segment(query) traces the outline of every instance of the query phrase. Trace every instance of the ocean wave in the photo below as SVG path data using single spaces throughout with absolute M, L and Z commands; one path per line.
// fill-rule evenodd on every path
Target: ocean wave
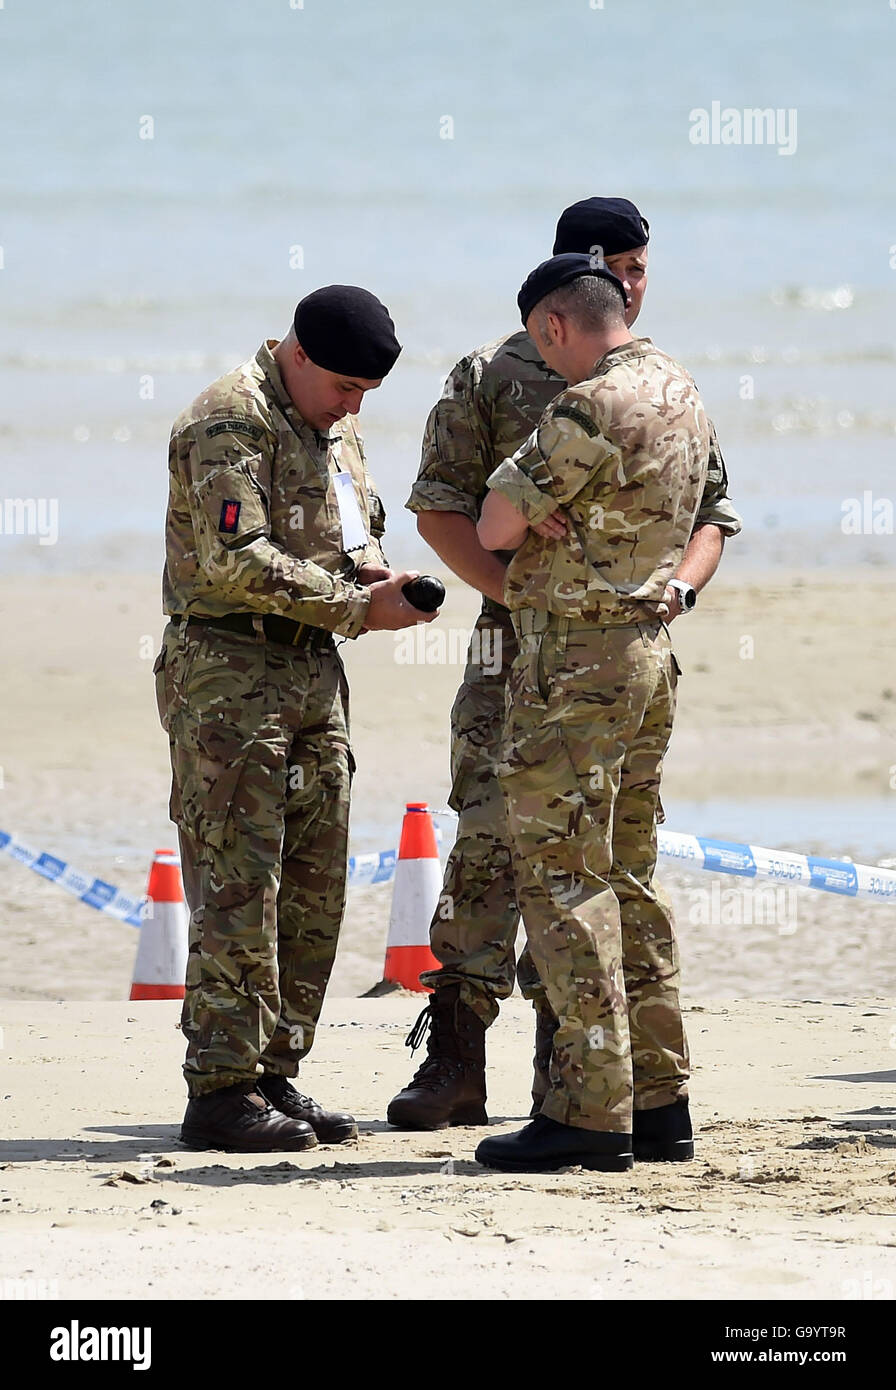
M 29 351 L 0 354 L 0 368 L 44 372 L 50 371 L 75 374 L 115 374 L 134 373 L 165 374 L 204 372 L 214 375 L 224 374 L 245 359 L 245 352 L 228 354 L 194 351 L 173 353 L 132 355 L 122 354 L 81 354 L 70 355 Z
M 845 366 L 896 362 L 896 349 L 887 345 L 858 346 L 827 351 L 807 351 L 792 345 L 773 347 L 755 345 L 751 347 L 725 348 L 711 346 L 702 351 L 689 350 L 686 355 L 688 367 L 701 366 L 747 367 L 754 366 Z
M 750 433 L 767 433 L 769 429 L 775 434 L 797 433 L 830 436 L 848 433 L 875 435 L 896 433 L 896 413 L 884 410 L 853 410 L 819 398 L 799 397 L 787 402 L 755 424 Z
M 214 376 L 229 371 L 246 357 L 245 346 L 228 353 L 196 350 L 156 354 L 111 353 L 107 354 L 67 354 L 23 350 L 0 353 L 0 368 L 11 370 L 88 374 L 158 373 L 165 374 L 204 372 Z M 689 350 L 686 355 L 688 367 L 818 366 L 843 367 L 873 363 L 896 363 L 896 347 L 876 346 L 845 348 L 829 351 L 806 351 L 795 346 L 773 347 L 755 345 L 723 348 L 713 345 L 701 351 Z M 459 356 L 457 352 L 404 348 L 401 367 L 413 367 L 444 374 L 453 367 Z
M 832 438 L 847 435 L 882 439 L 896 434 L 896 412 L 884 410 L 860 410 L 830 402 L 792 400 L 758 412 L 755 408 L 748 415 L 714 412 L 715 422 L 729 444 L 736 438 L 776 438 L 785 434 Z M 71 420 L 14 423 L 7 420 L 0 423 L 0 440 L 6 449 L 24 445 L 32 449 L 39 440 L 45 446 L 59 447 L 73 443 L 95 447 L 133 444 L 157 446 L 166 435 L 170 424 L 169 414 L 158 413 L 129 420 L 87 417 L 72 426 Z M 425 410 L 388 419 L 368 420 L 369 436 L 380 450 L 387 447 L 399 454 L 416 453 L 420 445 Z
M 855 292 L 852 286 L 845 283 L 831 288 L 823 289 L 807 286 L 796 286 L 784 287 L 773 290 L 769 297 L 772 303 L 778 307 L 794 306 L 799 308 L 819 310 L 827 312 L 850 309 L 855 304 Z

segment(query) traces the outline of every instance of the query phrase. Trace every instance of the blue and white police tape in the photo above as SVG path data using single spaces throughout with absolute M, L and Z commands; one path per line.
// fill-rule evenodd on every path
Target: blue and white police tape
M 36 850 L 6 832 L 0 831 L 0 850 L 78 898 L 87 905 L 111 915 L 138 928 L 142 921 L 145 898 L 137 899 L 128 896 L 105 881 L 80 872 L 63 860 L 46 852 Z
M 349 857 L 348 882 L 358 884 L 376 884 L 389 881 L 394 876 L 397 857 L 397 850 L 386 850 L 357 856 Z M 445 810 L 433 810 L 429 813 L 434 817 L 445 816 L 457 819 L 457 813 L 447 807 Z M 443 839 L 441 827 L 435 824 L 434 831 L 437 844 L 441 844 Z
M 765 879 L 851 897 L 859 897 L 880 902 L 896 902 L 896 871 L 879 867 L 679 833 L 659 829 L 658 836 L 658 856 L 680 863 L 681 868 Z M 76 870 L 60 858 L 32 848 L 11 835 L 0 830 L 0 850 L 77 897 L 81 902 L 139 928 L 147 898 L 133 899 L 106 882 Z M 356 886 L 386 883 L 394 877 L 398 851 L 393 849 L 349 857 L 348 881 Z M 433 816 L 456 816 L 452 810 L 434 811 Z
M 131 898 L 109 883 L 78 870 L 57 856 L 33 848 L 9 833 L 0 830 L 0 851 L 73 895 L 85 904 L 136 927 L 140 927 L 148 898 Z M 397 858 L 396 850 L 350 857 L 348 878 L 351 883 L 376 884 L 390 881 L 394 875 Z
M 684 868 L 766 879 L 847 896 L 868 898 L 879 901 L 896 901 L 896 872 L 882 867 L 862 865 L 846 860 L 836 860 L 668 831 L 660 829 L 658 833 L 658 855 L 676 861 Z M 354 857 L 350 861 L 349 881 L 366 884 L 386 882 L 394 875 L 396 851 L 383 852 Z M 432 815 L 456 817 L 456 812 L 441 809 Z
M 351 856 L 349 860 L 348 879 L 351 884 L 375 884 L 387 882 L 394 876 L 397 857 L 397 850 L 387 850 L 358 856 Z
M 847 860 L 838 860 L 672 832 L 660 828 L 658 832 L 658 852 L 661 857 L 677 861 L 682 867 L 704 869 L 712 872 L 763 878 L 847 896 L 896 902 L 896 872 L 887 868 L 857 864 Z

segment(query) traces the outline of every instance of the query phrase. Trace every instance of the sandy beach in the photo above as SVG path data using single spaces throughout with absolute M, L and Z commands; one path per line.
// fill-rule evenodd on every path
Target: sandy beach
M 489 1172 L 472 1161 L 481 1128 L 404 1135 L 384 1125 L 385 1105 L 408 1073 L 403 1040 L 420 1000 L 404 995 L 372 1000 L 329 1000 L 316 1049 L 304 1070 L 307 1089 L 360 1117 L 360 1140 L 303 1154 L 247 1156 L 189 1152 L 176 1141 L 181 1111 L 176 1003 L 4 1004 L 6 1140 L 0 1146 L 1 1278 L 37 1282 L 58 1298 L 461 1299 L 577 1299 L 859 1299 L 892 1297 L 896 1282 L 896 1123 L 892 1007 L 872 999 L 846 1006 L 778 1002 L 706 1004 L 688 1010 L 698 1157 L 689 1165 L 640 1165 L 623 1176 L 574 1171 L 526 1178 Z M 490 1033 L 489 1106 L 493 1129 L 517 1127 L 527 1110 L 530 1010 L 515 998 Z
M 670 814 L 667 828 L 710 835 L 718 832 L 699 807 L 722 796 L 739 805 L 736 840 L 865 860 L 869 850 L 849 811 L 861 797 L 876 824 L 893 827 L 888 853 L 896 855 L 896 648 L 888 576 L 867 570 L 845 575 L 813 573 L 735 584 L 721 575 L 704 594 L 699 611 L 671 628 L 684 674 L 663 791 L 666 807 L 687 802 L 700 823 L 682 824 Z M 139 897 L 154 848 L 177 843 L 167 815 L 169 780 L 167 741 L 157 722 L 150 669 L 163 625 L 157 576 L 0 578 L 0 615 L 6 634 L 0 827 Z M 676 907 L 689 997 L 816 997 L 843 1001 L 896 990 L 891 908 L 798 889 L 775 925 L 716 925 L 701 922 L 709 880 L 661 864 L 661 878 Z M 352 816 L 352 846 L 357 853 L 396 846 L 406 800 L 444 808 L 448 791 L 448 714 L 463 668 L 449 660 L 398 665 L 393 635 L 373 634 L 341 648 L 352 686 L 352 735 L 358 764 Z M 0 854 L 0 998 L 58 1000 L 127 998 L 135 949 L 135 932 L 84 906 Z M 352 889 L 331 989 L 334 997 L 360 995 L 381 977 L 391 894 L 385 886 Z M 765 824 L 772 810 L 795 796 L 826 804 L 836 828 L 828 840 L 772 839 Z M 477 607 L 473 593 L 452 583 L 440 622 L 447 657 L 462 650 Z M 453 831 L 448 819 L 440 822 L 448 845 Z
M 661 869 L 679 919 L 699 1147 L 693 1165 L 642 1165 L 625 1177 L 568 1173 L 520 1180 L 486 1172 L 472 1161 L 480 1130 L 401 1135 L 384 1125 L 386 1103 L 411 1073 L 403 1039 L 422 1002 L 418 995 L 357 998 L 380 978 L 389 913 L 389 886 L 352 889 L 323 1028 L 303 1075 L 305 1089 L 358 1114 L 363 1132 L 356 1147 L 254 1157 L 189 1154 L 176 1140 L 183 1107 L 177 1004 L 127 1004 L 137 935 L 0 855 L 4 1131 L 0 1177 L 5 1280 L 44 1280 L 54 1297 L 197 1297 L 540 1298 L 546 1279 L 565 1297 L 852 1298 L 896 1288 L 893 908 L 800 889 L 778 923 L 702 921 L 710 876 Z M 887 578 L 804 574 L 761 585 L 716 582 L 695 617 L 672 628 L 685 675 L 664 792 L 667 805 L 733 798 L 743 807 L 743 838 L 764 844 L 763 818 L 793 795 L 851 807 L 861 797 L 892 818 L 891 768 L 896 762 L 894 639 Z M 149 671 L 162 626 L 155 576 L 1 581 L 0 610 L 7 634 L 1 827 L 139 896 L 153 848 L 175 843 L 167 815 L 167 743 L 156 722 Z M 395 845 L 406 799 L 444 807 L 448 786 L 447 714 L 461 671 L 449 661 L 398 665 L 391 635 L 347 644 L 357 776 L 352 841 L 359 852 Z M 488 1036 L 490 1111 L 493 1124 L 511 1127 L 526 1115 L 532 1028 L 529 1008 L 516 996 Z M 453 584 L 441 621 L 448 637 L 469 627 L 476 600 Z M 791 848 L 863 857 L 863 838 L 844 814 L 841 843 L 790 844 Z M 712 833 L 711 825 L 670 824 L 670 828 Z
M 738 6 L 583 3 L 481 5 L 182 4 L 77 6 L 1 4 L 3 164 L 0 498 L 0 1291 L 16 1360 L 46 1365 L 46 1343 L 25 1337 L 22 1299 L 134 1299 L 165 1300 L 252 1299 L 251 1331 L 228 1336 L 258 1367 L 301 1357 L 279 1299 L 582 1299 L 615 1303 L 598 1329 L 599 1374 L 616 1351 L 624 1374 L 696 1367 L 694 1323 L 767 1298 L 827 1321 L 885 1311 L 896 1290 L 896 903 L 693 869 L 661 857 L 657 873 L 677 919 L 698 1154 L 689 1165 L 639 1165 L 629 1174 L 510 1178 L 474 1163 L 482 1129 L 404 1135 L 386 1127 L 386 1105 L 416 1068 L 403 1043 L 425 997 L 381 988 L 392 887 L 352 885 L 319 1037 L 300 1079 L 304 1090 L 360 1117 L 358 1144 L 289 1156 L 190 1153 L 177 1140 L 185 1103 L 178 1001 L 129 1003 L 139 930 L 87 905 L 5 853 L 8 835 L 140 900 L 155 849 L 174 848 L 167 739 L 158 723 L 151 670 L 159 646 L 169 430 L 185 405 L 291 325 L 300 300 L 326 285 L 362 285 L 389 307 L 402 356 L 362 406 L 363 447 L 388 518 L 385 549 L 393 566 L 445 575 L 405 507 L 429 413 L 463 355 L 520 327 L 518 289 L 553 247 L 558 217 L 582 198 L 632 198 L 649 242 L 649 288 L 634 328 L 689 369 L 717 431 L 743 533 L 728 543 L 717 576 L 671 633 L 683 676 L 662 791 L 666 831 L 896 869 L 896 625 L 893 621 L 896 255 L 891 186 L 893 6 L 796 1 Z M 340 648 L 351 681 L 354 855 L 396 849 L 406 802 L 427 802 L 448 855 L 449 717 L 479 596 L 452 580 L 443 612 L 408 662 L 405 634 L 369 634 Z M 491 1131 L 516 1127 L 529 1111 L 533 1014 L 517 993 L 487 1036 Z M 157 1300 L 152 1315 L 184 1323 L 153 1368 L 180 1377 L 196 1319 Z M 487 392 L 437 445 L 462 454 L 487 424 Z M 627 1298 L 677 1301 L 673 1316 L 625 1310 Z

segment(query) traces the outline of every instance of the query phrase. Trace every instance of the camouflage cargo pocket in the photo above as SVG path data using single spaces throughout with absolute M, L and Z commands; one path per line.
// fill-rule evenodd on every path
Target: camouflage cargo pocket
M 162 728 L 170 734 L 170 727 L 174 714 L 182 704 L 182 687 L 185 659 L 178 628 L 170 622 L 164 632 L 160 651 L 153 665 L 156 704 Z
M 233 812 L 237 796 L 255 740 L 240 730 L 201 722 L 186 711 L 176 717 L 172 729 L 172 759 L 176 792 L 172 796 L 170 816 L 198 841 L 219 849 L 234 841 Z
M 162 728 L 167 732 L 169 728 L 169 712 L 171 704 L 169 679 L 167 669 L 167 655 L 166 646 L 164 642 L 153 666 L 156 703 L 160 721 Z
M 448 798 L 449 807 L 460 814 L 464 807 L 468 791 L 477 769 L 482 765 L 483 759 L 482 750 L 471 742 L 467 736 L 452 741 L 452 757 L 451 761 L 452 783 Z
M 506 800 L 508 824 L 518 851 L 528 856 L 548 847 L 564 843 L 579 834 L 588 816 L 588 808 L 560 730 L 555 726 L 542 723 L 534 709 L 511 706 L 505 728 L 498 774 Z
M 233 814 L 235 799 L 263 722 L 266 692 L 265 645 L 249 637 L 208 628 L 196 629 L 196 637 L 191 636 L 185 653 L 180 648 L 171 663 L 174 706 L 169 729 L 175 790 L 172 796 L 171 817 L 200 841 L 219 848 L 233 841 Z
M 479 681 L 474 682 L 464 681 L 459 690 L 451 712 L 451 769 L 452 785 L 447 803 L 458 813 L 465 807 L 470 789 L 477 779 L 487 782 L 494 778 L 499 750 L 504 714 L 504 686 L 500 680 Z

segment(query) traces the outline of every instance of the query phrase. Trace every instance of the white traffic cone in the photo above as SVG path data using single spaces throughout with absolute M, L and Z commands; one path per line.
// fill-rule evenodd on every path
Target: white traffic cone
M 416 992 L 428 992 L 419 980 L 420 972 L 439 969 L 439 963 L 430 950 L 430 926 L 442 890 L 442 874 L 431 815 L 425 803 L 407 803 L 396 866 L 383 980 Z
M 131 1000 L 184 998 L 188 942 L 188 915 L 183 892 L 179 858 L 173 850 L 156 850 L 150 871 L 147 893 L 149 901 L 148 910 L 142 922 L 130 996 Z

